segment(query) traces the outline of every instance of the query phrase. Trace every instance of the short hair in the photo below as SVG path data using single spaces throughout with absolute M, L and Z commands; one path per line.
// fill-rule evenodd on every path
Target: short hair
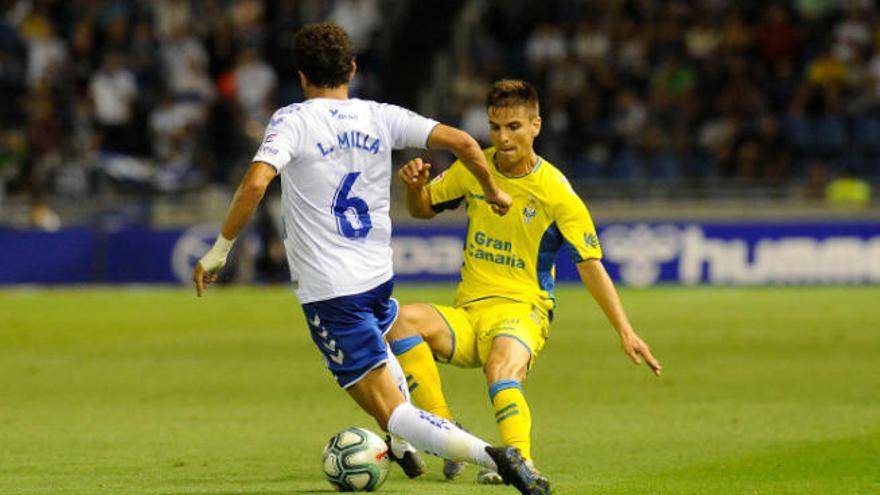
M 488 93 L 486 100 L 486 104 L 487 108 L 508 108 L 518 106 L 523 106 L 530 110 L 534 111 L 536 115 L 539 113 L 539 100 L 537 91 L 532 85 L 523 80 L 503 79 L 493 83 Z
M 335 23 L 317 23 L 304 26 L 295 36 L 293 53 L 298 70 L 302 72 L 311 84 L 318 87 L 327 88 L 337 87 L 349 82 L 354 56 L 354 51 L 351 39 L 344 29 Z

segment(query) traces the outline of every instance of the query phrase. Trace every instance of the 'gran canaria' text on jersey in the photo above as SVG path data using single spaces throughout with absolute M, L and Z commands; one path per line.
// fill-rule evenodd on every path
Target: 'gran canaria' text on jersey
M 481 231 L 477 231 L 472 238 L 473 242 L 468 243 L 467 255 L 476 259 L 520 269 L 525 268 L 525 264 L 523 259 L 518 257 L 513 251 L 513 246 L 511 241 L 494 238 Z

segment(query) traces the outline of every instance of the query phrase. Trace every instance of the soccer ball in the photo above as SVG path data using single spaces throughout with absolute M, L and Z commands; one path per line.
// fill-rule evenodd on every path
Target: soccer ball
M 325 476 L 331 485 L 338 491 L 344 492 L 373 491 L 379 488 L 387 477 L 389 466 L 388 446 L 382 438 L 368 430 L 356 427 L 350 427 L 333 436 L 328 442 L 323 452 L 322 459 L 322 465 Z

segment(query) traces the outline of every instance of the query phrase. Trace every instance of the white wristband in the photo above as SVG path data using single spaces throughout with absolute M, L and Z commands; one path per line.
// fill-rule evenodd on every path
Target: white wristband
M 225 239 L 221 233 L 217 238 L 213 246 L 199 261 L 205 271 L 209 273 L 215 272 L 222 268 L 225 265 L 226 259 L 234 243 L 234 239 L 232 240 Z
M 228 254 L 233 246 L 235 239 L 229 240 L 225 238 L 222 234 L 218 234 L 218 236 L 214 244 L 211 249 L 211 251 L 215 251 L 220 254 L 225 258 Z

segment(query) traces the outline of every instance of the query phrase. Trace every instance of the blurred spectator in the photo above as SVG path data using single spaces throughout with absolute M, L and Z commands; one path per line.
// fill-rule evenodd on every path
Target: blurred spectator
M 588 62 L 605 61 L 610 53 L 611 45 L 610 33 L 604 25 L 599 26 L 590 20 L 586 20 L 579 24 L 574 36 L 572 43 L 572 51 L 577 60 L 584 62 Z
M 702 17 L 686 32 L 685 40 L 687 52 L 694 60 L 705 60 L 715 55 L 721 43 L 721 35 L 708 17 Z
M 541 74 L 548 70 L 549 66 L 562 62 L 566 59 L 568 52 L 567 46 L 564 34 L 560 26 L 548 23 L 539 25 L 527 38 L 525 49 L 525 56 L 529 65 L 529 69 L 532 73 Z
M 648 51 L 648 42 L 646 33 L 642 30 L 631 17 L 624 17 L 618 24 L 616 38 L 617 42 L 616 52 L 612 58 L 618 65 L 622 73 L 640 79 L 644 78 L 649 70 L 647 57 Z
M 857 6 L 851 6 L 845 10 L 844 18 L 836 24 L 833 30 L 834 36 L 834 44 L 831 50 L 835 57 L 844 62 L 850 62 L 870 44 L 872 36 L 871 27 L 869 22 L 869 18 L 863 10 Z
M 336 22 L 348 32 L 358 53 L 367 51 L 372 43 L 372 38 L 381 25 L 380 11 L 376 0 L 338 0 L 329 17 L 331 21 Z
M 154 32 L 159 39 L 167 39 L 172 38 L 175 33 L 179 33 L 188 29 L 192 24 L 192 15 L 193 7 L 192 2 L 185 0 L 152 0 L 151 4 L 154 23 Z
M 61 226 L 61 220 L 57 213 L 51 209 L 44 199 L 37 199 L 32 205 L 30 211 L 30 227 L 36 229 L 44 231 L 53 232 L 59 230 Z
M 92 76 L 89 87 L 101 139 L 101 148 L 106 151 L 111 151 L 128 154 L 134 150 L 135 146 L 133 142 L 137 130 L 133 127 L 134 107 L 135 101 L 138 96 L 138 88 L 134 75 L 123 64 L 122 54 L 114 53 L 106 55 L 100 69 Z
M 193 177 L 197 142 L 194 130 L 196 125 L 205 117 L 200 109 L 184 101 L 176 101 L 172 94 L 166 93 L 155 110 L 151 113 L 149 121 L 153 145 L 153 155 L 156 161 L 156 173 L 154 180 L 157 188 L 164 191 L 172 191 L 184 188 L 199 177 Z
M 648 113 L 646 106 L 639 98 L 636 92 L 630 88 L 625 88 L 616 95 L 611 121 L 613 128 L 617 134 L 624 138 L 625 142 L 631 143 L 635 143 L 643 130 L 647 123 Z
M 256 51 L 252 49 L 244 49 L 239 55 L 234 73 L 237 102 L 247 118 L 261 122 L 267 121 L 273 110 L 271 96 L 277 85 L 277 77 L 273 69 L 265 61 L 261 59 Z
M 49 19 L 41 16 L 33 16 L 22 25 L 21 32 L 28 45 L 28 56 L 27 77 L 28 83 L 32 86 L 42 79 L 54 84 L 58 84 L 63 78 L 67 54 L 66 46 L 56 35 L 55 30 Z
M 797 48 L 799 34 L 797 29 L 789 20 L 786 9 L 782 5 L 774 4 L 768 7 L 763 23 L 756 30 L 756 36 L 759 52 L 766 62 L 773 64 L 779 61 L 791 60 Z
M 205 92 L 212 93 L 210 81 L 206 82 L 209 88 L 205 88 L 209 56 L 201 40 L 190 34 L 185 26 L 180 26 L 162 42 L 161 53 L 163 68 L 166 80 L 166 86 L 172 93 L 183 96 L 191 94 L 196 98 L 202 98 Z
M 808 81 L 821 87 L 832 88 L 837 88 L 843 86 L 847 79 L 847 68 L 845 64 L 835 56 L 833 48 L 829 47 L 808 66 Z
M 237 0 L 231 4 L 230 11 L 231 27 L 235 32 L 240 46 L 249 48 L 260 51 L 265 49 L 266 41 L 266 28 L 264 16 L 264 5 L 267 3 L 259 0 Z

